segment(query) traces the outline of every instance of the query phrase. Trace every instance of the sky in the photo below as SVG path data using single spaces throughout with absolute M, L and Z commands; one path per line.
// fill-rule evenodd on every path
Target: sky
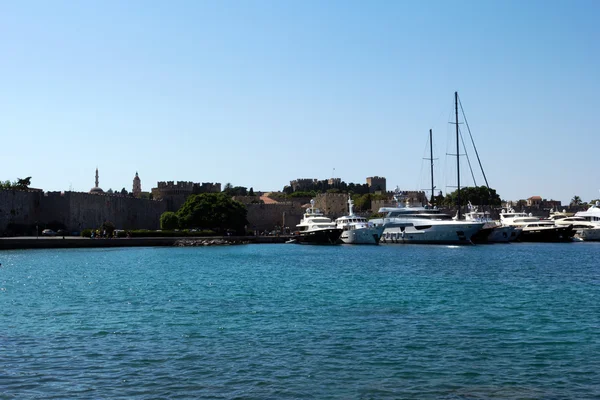
M 0 2 L 0 155 L 0 181 L 31 176 L 31 186 L 49 191 L 87 191 L 94 186 L 95 168 L 99 169 L 101 188 L 130 191 L 137 171 L 147 192 L 159 181 L 221 182 L 262 191 L 280 190 L 297 178 L 340 178 L 345 182 L 365 183 L 368 176 L 386 176 L 388 189 L 419 190 L 430 188 L 429 129 L 433 130 L 435 191 L 452 192 L 456 185 L 456 137 L 454 121 L 454 91 L 458 94 L 490 187 L 507 200 L 525 199 L 535 195 L 568 203 L 575 194 L 585 201 L 600 198 L 600 179 L 597 171 L 600 104 L 600 1 L 434 1 L 283 1 L 277 0 L 199 1 L 30 1 Z M 461 187 L 485 184 L 472 148 L 459 151 L 468 155 L 474 170 L 474 181 L 465 155 L 460 156 Z M 467 144 L 471 139 L 461 114 L 460 133 Z

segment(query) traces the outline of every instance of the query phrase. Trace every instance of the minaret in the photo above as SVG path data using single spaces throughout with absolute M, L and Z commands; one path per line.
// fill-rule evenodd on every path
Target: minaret
M 132 193 L 134 197 L 139 198 L 141 197 L 141 191 L 142 193 L 141 185 L 141 181 L 138 175 L 138 174 L 137 170 L 134 178 L 133 181 L 133 186 Z
M 98 168 L 96 168 L 95 179 L 95 186 L 91 189 L 89 193 L 93 193 L 97 194 L 99 193 L 103 193 L 103 191 L 99 186 L 99 179 Z

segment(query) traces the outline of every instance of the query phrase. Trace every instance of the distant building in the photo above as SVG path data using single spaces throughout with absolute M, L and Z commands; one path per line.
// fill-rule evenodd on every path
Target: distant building
M 542 197 L 540 196 L 533 196 L 527 199 L 527 206 L 530 207 L 535 207 L 539 208 L 542 202 Z
M 317 179 L 295 179 L 297 180 L 290 181 L 290 185 L 292 188 L 293 192 L 308 190 L 312 190 L 315 184 L 316 185 L 318 181 Z
M 157 188 L 151 188 L 152 198 L 156 200 L 163 200 L 167 201 L 169 211 L 177 211 L 189 196 L 193 194 L 208 193 L 217 193 L 221 191 L 221 183 L 196 183 L 189 181 L 163 181 L 157 183 Z
M 341 184 L 341 178 L 332 178 L 328 179 L 328 185 L 329 185 L 333 187 L 339 187 Z
M 134 197 L 139 198 L 141 197 L 142 192 L 141 185 L 141 181 L 138 175 L 138 174 L 137 170 L 135 176 L 133 180 L 133 184 L 132 193 Z
M 541 207 L 546 208 L 557 210 L 561 208 L 562 206 L 562 204 L 560 200 L 554 200 L 550 199 L 552 200 L 544 200 L 543 199 Z
M 104 192 L 99 186 L 99 177 L 98 168 L 96 168 L 95 179 L 95 186 L 88 192 L 91 194 L 103 194 Z
M 371 193 L 375 193 L 376 191 L 380 191 L 384 193 L 386 192 L 386 178 L 384 177 L 372 176 L 374 177 L 367 177 L 366 179 L 367 185 L 369 188 L 369 192 Z

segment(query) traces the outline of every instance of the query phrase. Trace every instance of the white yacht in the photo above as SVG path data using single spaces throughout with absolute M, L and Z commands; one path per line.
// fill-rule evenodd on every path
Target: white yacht
M 586 211 L 582 211 L 576 212 L 574 216 L 577 217 L 582 217 L 586 219 L 587 221 L 596 223 L 600 224 L 600 201 L 596 201 L 595 205 L 591 205 Z
M 310 207 L 306 209 L 305 213 L 301 221 L 297 226 L 298 232 L 297 243 L 323 244 L 336 244 L 340 243 L 340 238 L 342 231 L 331 219 L 324 216 L 320 210 L 314 207 L 314 200 L 311 200 Z
M 338 228 L 342 229 L 341 239 L 343 243 L 350 244 L 378 244 L 382 235 L 384 228 L 383 226 L 375 226 L 365 218 L 354 214 L 353 209 L 353 202 L 349 195 L 348 201 L 349 209 L 349 214 L 336 219 L 336 224 Z
M 554 221 L 557 226 L 573 225 L 572 226 L 575 231 L 575 238 L 585 241 L 600 241 L 600 222 L 591 222 L 587 220 L 583 217 L 571 216 L 573 217 L 565 217 Z
M 500 220 L 503 226 L 513 226 L 520 227 L 522 231 L 518 238 L 519 241 L 530 242 L 564 242 L 571 241 L 575 233 L 572 225 L 567 225 L 559 226 L 555 225 L 554 221 L 547 220 L 543 220 L 539 218 L 523 212 L 517 212 L 513 209 L 503 210 L 500 214 Z
M 472 205 L 469 201 L 469 212 L 464 213 L 465 221 L 472 222 L 479 222 L 484 223 L 482 229 L 472 236 L 471 240 L 475 243 L 485 243 L 506 242 L 515 241 L 521 232 L 521 228 L 514 226 L 504 226 L 498 221 L 492 219 L 489 212 L 485 211 L 478 211 L 478 207 Z
M 472 244 L 471 237 L 483 227 L 484 222 L 455 221 L 450 215 L 441 213 L 440 209 L 419 206 L 414 208 L 407 202 L 405 207 L 383 207 L 378 211 L 387 215 L 383 218 L 370 220 L 376 226 L 384 226 L 382 241 L 388 243 L 458 244 Z M 400 204 L 400 196 L 394 195 L 395 200 Z

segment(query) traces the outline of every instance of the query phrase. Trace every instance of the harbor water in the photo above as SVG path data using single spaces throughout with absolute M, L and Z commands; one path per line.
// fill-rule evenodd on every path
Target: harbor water
M 165 399 L 205 398 L 213 399 L 600 399 L 600 243 L 531 244 L 514 243 L 505 245 L 453 246 L 392 245 L 366 246 L 241 245 L 216 247 L 19 250 L 0 252 L 0 398 Z

